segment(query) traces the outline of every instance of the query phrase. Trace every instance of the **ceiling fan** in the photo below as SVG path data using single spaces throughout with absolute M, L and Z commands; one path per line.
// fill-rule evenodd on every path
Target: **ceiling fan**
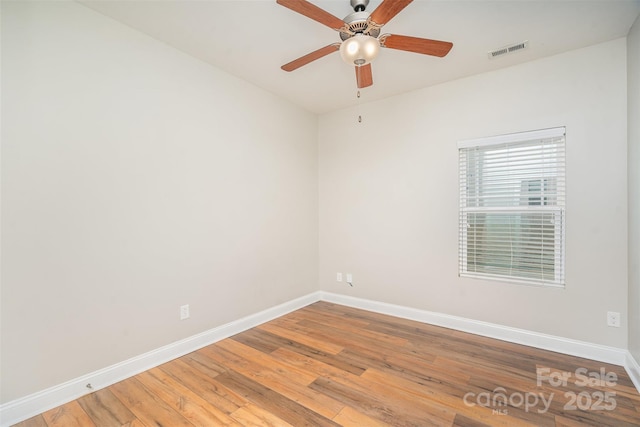
M 445 57 L 454 45 L 450 42 L 391 34 L 380 35 L 381 28 L 414 0 L 385 0 L 371 13 L 364 11 L 370 0 L 349 0 L 354 11 L 342 20 L 309 2 L 305 0 L 276 0 L 277 3 L 333 29 L 340 33 L 341 43 L 333 43 L 294 60 L 280 67 L 285 71 L 293 71 L 309 63 L 339 50 L 344 61 L 355 66 L 357 87 L 362 88 L 371 86 L 373 82 L 371 67 L 371 62 L 377 55 L 381 47 L 441 57 Z

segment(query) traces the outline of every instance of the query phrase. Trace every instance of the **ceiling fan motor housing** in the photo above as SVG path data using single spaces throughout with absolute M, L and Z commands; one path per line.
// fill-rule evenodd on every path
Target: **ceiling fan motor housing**
M 352 13 L 343 19 L 346 29 L 340 31 L 340 36 L 343 41 L 354 36 L 356 34 L 362 34 L 371 36 L 375 38 L 380 34 L 380 27 L 374 26 L 368 21 L 370 14 L 371 13 L 362 11 Z M 359 0 L 352 0 L 352 2 Z

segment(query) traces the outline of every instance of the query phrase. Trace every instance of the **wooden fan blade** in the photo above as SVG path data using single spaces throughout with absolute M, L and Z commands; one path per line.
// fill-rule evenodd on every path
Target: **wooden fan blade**
M 370 16 L 370 20 L 381 26 L 384 25 L 388 22 L 409 4 L 414 0 L 384 0 L 374 11 Z
M 407 36 L 389 34 L 381 37 L 380 36 L 381 46 L 388 48 L 435 56 L 442 57 L 446 56 L 454 45 L 450 42 L 440 41 Z
M 364 88 L 372 85 L 373 84 L 371 63 L 361 66 L 356 66 L 355 68 L 357 84 L 357 88 Z
M 299 68 L 313 61 L 323 57 L 329 54 L 337 51 L 340 47 L 340 43 L 336 43 L 329 45 L 312 52 L 286 64 L 281 67 L 284 71 L 290 72 Z
M 293 11 L 303 15 L 335 30 L 338 30 L 344 26 L 344 22 L 340 19 L 313 4 L 303 0 L 276 0 L 277 3 Z

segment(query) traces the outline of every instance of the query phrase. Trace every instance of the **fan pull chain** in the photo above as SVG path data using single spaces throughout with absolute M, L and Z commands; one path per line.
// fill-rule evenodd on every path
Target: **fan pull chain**
M 362 122 L 361 109 L 361 105 L 360 101 L 361 95 L 360 91 L 357 91 L 358 105 L 357 110 L 358 108 L 358 122 L 360 123 Z

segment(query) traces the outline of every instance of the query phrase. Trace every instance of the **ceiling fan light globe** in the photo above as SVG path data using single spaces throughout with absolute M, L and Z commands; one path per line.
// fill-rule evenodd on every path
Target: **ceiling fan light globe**
M 349 56 L 350 57 L 355 56 L 357 55 L 360 48 L 358 41 L 354 39 L 350 39 L 350 40 L 344 42 L 345 48 L 345 54 Z
M 373 60 L 378 55 L 380 46 L 378 40 L 371 37 L 369 41 L 368 39 L 364 45 L 365 56 L 372 59 Z
M 342 58 L 347 64 L 359 66 L 365 65 L 373 61 L 378 55 L 380 48 L 380 44 L 377 38 L 362 34 L 358 34 L 343 41 L 340 47 L 340 54 Z

